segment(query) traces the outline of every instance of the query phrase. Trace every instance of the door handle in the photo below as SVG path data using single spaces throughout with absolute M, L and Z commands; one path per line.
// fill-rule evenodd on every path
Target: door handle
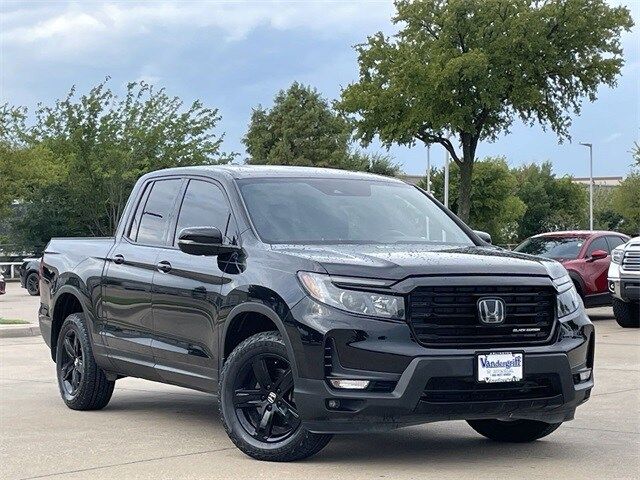
M 157 270 L 158 270 L 164 273 L 167 273 L 172 270 L 170 269 L 172 268 L 170 263 L 167 261 L 160 261 L 156 266 Z
M 117 254 L 112 259 L 114 263 L 119 265 L 124 263 L 125 260 L 123 255 L 119 254 Z

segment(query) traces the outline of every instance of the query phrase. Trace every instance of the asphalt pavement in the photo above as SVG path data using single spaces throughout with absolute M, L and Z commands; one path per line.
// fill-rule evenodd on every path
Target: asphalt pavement
M 480 437 L 463 422 L 445 422 L 403 429 L 383 434 L 336 436 L 320 454 L 308 460 L 286 464 L 258 462 L 247 457 L 230 443 L 218 418 L 214 396 L 131 378 L 119 380 L 110 404 L 102 411 L 78 412 L 67 409 L 60 399 L 55 379 L 55 368 L 48 351 L 40 337 L 0 338 L 0 478 L 9 480 L 42 478 L 63 479 L 296 479 L 300 478 L 345 479 L 451 479 L 582 478 L 640 478 L 640 331 L 620 328 L 611 317 L 611 309 L 590 310 L 597 330 L 596 364 L 596 386 L 590 401 L 578 409 L 576 420 L 569 422 L 545 439 L 529 444 L 499 444 Z M 9 304 L 0 298 L 0 311 Z

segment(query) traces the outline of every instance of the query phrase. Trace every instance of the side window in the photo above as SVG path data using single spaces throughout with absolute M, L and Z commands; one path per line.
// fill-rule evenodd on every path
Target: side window
M 151 191 L 146 202 L 140 219 L 138 231 L 135 242 L 152 245 L 164 245 L 164 241 L 170 218 L 169 217 L 181 186 L 182 179 L 172 179 L 170 180 L 160 180 L 155 182 L 151 188 Z
M 217 186 L 209 182 L 197 180 L 191 180 L 187 187 L 180 211 L 174 237 L 174 246 L 177 242 L 177 238 L 181 230 L 188 227 L 205 226 L 212 226 L 218 228 L 224 234 L 231 236 L 235 231 L 235 226 L 230 218 L 230 209 L 226 197 L 221 189 Z
M 610 252 L 617 247 L 627 242 L 623 238 L 616 236 L 607 236 L 607 241 L 609 245 L 609 252 Z
M 126 233 L 127 237 L 135 242 L 137 236 L 140 220 L 145 205 L 150 191 L 153 183 L 148 183 L 144 188 L 135 211 L 133 218 Z
M 586 259 L 587 258 L 591 257 L 593 252 L 597 250 L 603 250 L 609 253 L 609 248 L 607 243 L 604 237 L 599 237 L 593 240 L 588 248 L 586 255 Z

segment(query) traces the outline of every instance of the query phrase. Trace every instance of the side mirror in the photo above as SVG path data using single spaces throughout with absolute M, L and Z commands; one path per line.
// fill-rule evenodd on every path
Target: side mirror
M 227 245 L 223 244 L 223 236 L 220 230 L 215 227 L 188 227 L 180 231 L 178 237 L 178 248 L 185 253 L 193 255 L 215 256 L 221 254 L 228 253 L 239 250 L 239 247 L 235 245 Z
M 602 250 L 594 250 L 591 255 L 590 260 L 597 260 L 605 258 L 609 255 L 608 254 L 606 251 Z
M 474 233 L 482 240 L 487 243 L 492 244 L 492 239 L 490 234 L 486 232 L 477 230 L 474 230 Z

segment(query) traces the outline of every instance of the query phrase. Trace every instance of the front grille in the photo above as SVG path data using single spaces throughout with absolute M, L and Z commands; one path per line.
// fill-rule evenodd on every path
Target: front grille
M 628 251 L 624 253 L 622 262 L 622 266 L 623 270 L 630 271 L 640 271 L 640 251 Z
M 409 295 L 409 320 L 415 336 L 421 344 L 437 347 L 479 347 L 483 346 L 540 344 L 549 341 L 554 330 L 556 293 L 553 287 L 535 286 L 426 286 L 417 288 Z M 499 297 L 506 303 L 506 318 L 502 324 L 484 324 L 479 321 L 477 302 L 483 297 Z
M 538 374 L 534 375 L 527 375 L 521 382 L 509 383 L 477 383 L 474 378 L 466 377 L 436 377 L 429 380 L 421 397 L 421 401 L 437 403 L 482 402 L 491 401 L 532 400 L 550 398 L 562 394 L 561 385 L 558 375 L 553 374 Z

